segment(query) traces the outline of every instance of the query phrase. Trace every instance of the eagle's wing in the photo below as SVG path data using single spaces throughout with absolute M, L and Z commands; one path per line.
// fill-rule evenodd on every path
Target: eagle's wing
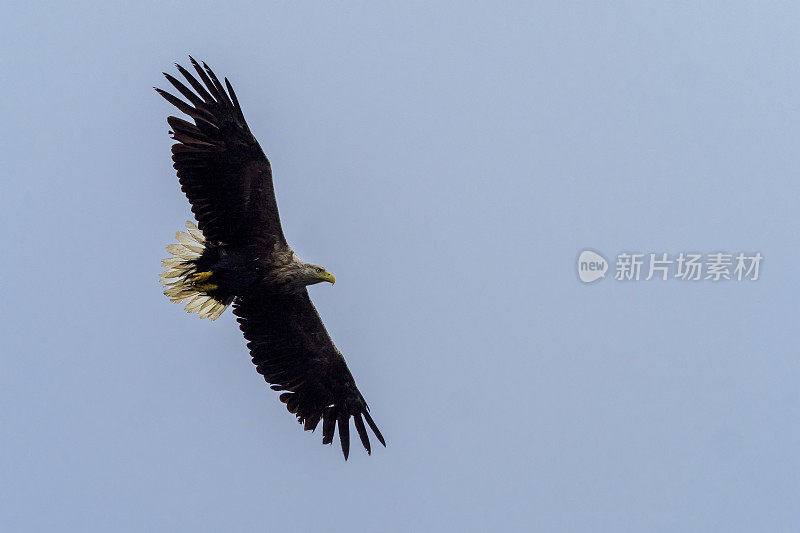
M 307 293 L 304 289 L 301 294 L 289 295 L 250 296 L 239 298 L 234 304 L 234 312 L 246 339 L 254 364 L 274 390 L 286 390 L 279 398 L 304 426 L 305 430 L 314 430 L 323 419 L 323 444 L 331 443 L 338 423 L 340 441 L 345 460 L 349 453 L 349 420 L 352 415 L 360 440 L 369 454 L 371 449 L 363 418 L 384 446 L 385 440 L 370 415 L 368 406 L 358 389 L 342 355 L 334 345 Z
M 155 90 L 181 111 L 193 119 L 194 124 L 173 116 L 167 117 L 173 136 L 179 143 L 172 145 L 173 161 L 182 189 L 190 202 L 200 228 L 208 241 L 229 244 L 241 244 L 261 241 L 285 243 L 274 193 L 270 163 L 247 125 L 232 86 L 225 77 L 226 91 L 210 68 L 204 62 L 202 67 L 190 56 L 191 62 L 202 83 L 183 67 L 176 65 L 179 71 L 195 91 L 190 89 L 177 79 L 164 72 L 166 79 L 187 99 L 188 103 L 160 89 Z

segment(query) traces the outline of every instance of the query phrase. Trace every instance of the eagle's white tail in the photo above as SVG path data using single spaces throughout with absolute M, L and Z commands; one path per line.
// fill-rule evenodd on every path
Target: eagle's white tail
M 160 281 L 165 287 L 164 294 L 176 303 L 187 302 L 185 308 L 188 313 L 197 313 L 200 318 L 207 318 L 214 321 L 223 313 L 231 302 L 220 302 L 201 290 L 194 276 L 198 274 L 194 261 L 200 258 L 205 248 L 205 241 L 204 236 L 195 223 L 187 220 L 186 225 L 188 232 L 176 231 L 177 243 L 168 245 L 165 249 L 173 256 L 162 260 L 162 266 L 167 269 L 160 275 Z

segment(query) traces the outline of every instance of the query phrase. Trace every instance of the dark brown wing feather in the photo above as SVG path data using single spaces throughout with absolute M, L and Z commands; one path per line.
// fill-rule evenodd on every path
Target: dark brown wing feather
M 202 67 L 190 56 L 191 62 L 200 80 L 179 65 L 175 65 L 192 88 L 166 73 L 166 78 L 188 102 L 182 100 L 160 89 L 155 90 L 192 119 L 193 123 L 171 116 L 167 118 L 173 137 L 178 143 L 172 147 L 174 165 L 182 188 L 190 202 L 200 228 L 208 241 L 235 245 L 263 241 L 285 243 L 274 193 L 270 163 L 247 125 L 233 89 L 226 77 L 227 92 L 209 67 L 204 62 Z
M 305 289 L 300 295 L 256 295 L 240 298 L 234 303 L 234 311 L 248 344 L 254 364 L 274 390 L 288 391 L 279 396 L 306 430 L 313 430 L 323 420 L 323 444 L 331 444 L 337 424 L 345 460 L 349 453 L 349 419 L 354 416 L 356 430 L 366 450 L 371 453 L 369 440 L 362 416 L 380 441 L 385 446 L 383 437 L 369 414 L 368 406 L 358 389 L 342 355 L 334 345 Z

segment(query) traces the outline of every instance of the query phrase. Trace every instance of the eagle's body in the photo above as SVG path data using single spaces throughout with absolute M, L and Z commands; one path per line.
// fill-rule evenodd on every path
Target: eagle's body
M 286 245 L 275 244 L 273 251 L 249 246 L 218 245 L 206 247 L 196 262 L 196 272 L 213 272 L 212 276 L 203 281 L 211 282 L 202 284 L 217 286 L 206 292 L 221 302 L 239 296 L 247 296 L 256 291 L 281 294 L 299 294 L 309 285 L 334 280 L 333 276 L 320 266 L 302 261 L 292 249 Z
M 226 90 L 205 63 L 202 67 L 190 58 L 200 80 L 178 65 L 178 69 L 195 91 L 166 73 L 166 78 L 192 105 L 156 88 L 167 100 L 193 119 L 193 123 L 171 116 L 167 118 L 176 142 L 171 149 L 181 187 L 191 204 L 198 224 L 187 222 L 188 232 L 177 232 L 177 243 L 166 247 L 175 256 L 162 261 L 167 270 L 162 275 L 166 295 L 175 302 L 187 302 L 186 310 L 215 321 L 232 302 L 255 366 L 275 390 L 287 391 L 279 397 L 307 430 L 313 430 L 323 420 L 323 443 L 331 443 L 337 424 L 345 460 L 349 452 L 349 421 L 352 416 L 362 444 L 370 451 L 364 419 L 384 446 L 385 442 L 373 420 L 340 352 L 336 349 L 308 295 L 306 286 L 326 281 L 333 284 L 335 277 L 320 266 L 301 260 L 288 244 L 282 230 L 273 188 L 271 166 L 246 123 L 232 86 L 225 78 Z

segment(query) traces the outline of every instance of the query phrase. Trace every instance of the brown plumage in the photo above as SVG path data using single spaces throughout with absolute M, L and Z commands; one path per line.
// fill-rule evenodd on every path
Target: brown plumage
M 359 438 L 368 453 L 372 453 L 364 419 L 384 447 L 385 442 L 339 350 L 334 345 L 307 293 L 306 286 L 324 281 L 332 282 L 336 279 L 322 267 L 301 260 L 288 245 L 282 231 L 274 192 L 270 163 L 246 123 L 237 98 L 227 78 L 224 86 L 205 63 L 201 65 L 189 58 L 197 76 L 177 64 L 177 68 L 191 88 L 169 74 L 163 74 L 187 102 L 158 88 L 157 92 L 191 118 L 192 122 L 171 116 L 167 119 L 176 143 L 172 147 L 172 157 L 182 191 L 186 194 L 198 224 L 187 223 L 190 232 L 176 234 L 179 243 L 167 247 L 175 257 L 164 259 L 162 281 L 166 286 L 165 293 L 174 301 L 187 303 L 186 310 L 215 320 L 231 302 L 256 368 L 274 390 L 285 391 L 279 398 L 307 430 L 314 430 L 322 420 L 323 443 L 331 444 L 337 426 L 345 460 L 349 453 L 349 421 L 352 416 Z

